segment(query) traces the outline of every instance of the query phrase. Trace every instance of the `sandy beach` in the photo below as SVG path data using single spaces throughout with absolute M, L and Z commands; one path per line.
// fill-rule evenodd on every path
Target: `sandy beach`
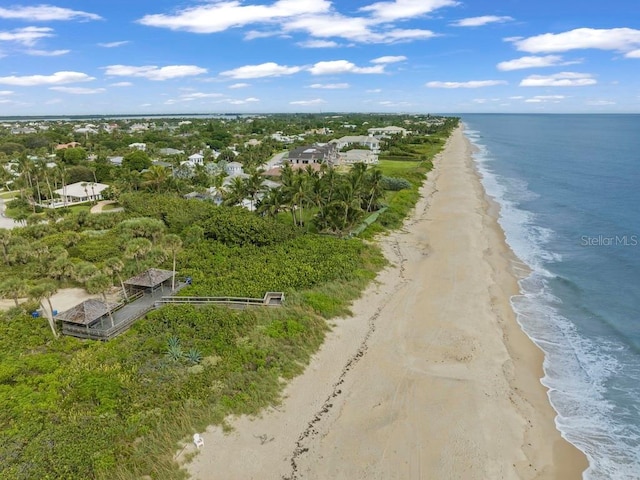
M 485 195 L 471 159 L 471 146 L 459 128 L 450 138 L 422 190 L 422 198 L 402 229 L 380 240 L 390 264 L 352 307 L 354 316 L 333 320 L 333 329 L 303 375 L 288 384 L 282 405 L 266 410 L 260 418 L 239 417 L 228 421 L 234 430 L 225 434 L 220 427 L 211 427 L 203 433 L 204 447 L 186 467 L 197 480 L 274 479 L 580 479 L 588 464 L 584 455 L 563 439 L 555 427 L 555 415 L 541 382 L 543 354 L 520 329 L 509 301 L 518 291 L 517 276 L 527 270 L 513 255 L 496 220 L 497 208 Z

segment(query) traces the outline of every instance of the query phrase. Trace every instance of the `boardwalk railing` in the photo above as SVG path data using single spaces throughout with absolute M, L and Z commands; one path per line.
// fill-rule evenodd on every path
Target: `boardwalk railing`
M 122 320 L 120 320 L 112 327 L 107 328 L 93 327 L 94 328 L 88 327 L 76 326 L 65 323 L 62 329 L 63 334 L 74 336 L 76 337 L 97 340 L 108 340 L 125 331 L 139 318 L 153 309 L 153 305 L 145 309 L 137 312 Z
M 284 294 L 280 292 L 267 292 L 262 299 L 239 297 L 195 297 L 163 296 L 158 300 L 153 301 L 153 297 L 142 294 L 129 297 L 130 302 L 118 304 L 112 311 L 112 315 L 116 310 L 119 314 L 115 320 L 115 325 L 111 327 L 105 327 L 98 325 L 92 327 L 76 325 L 63 322 L 61 333 L 81 338 L 106 341 L 124 332 L 137 320 L 152 310 L 166 304 L 191 304 L 195 305 L 214 304 L 224 305 L 233 308 L 242 309 L 255 306 L 280 306 L 284 300 Z
M 267 292 L 263 299 L 243 297 L 206 297 L 184 296 L 164 296 L 155 302 L 156 307 L 166 304 L 192 304 L 196 305 L 209 304 L 219 304 L 237 308 L 244 308 L 252 306 L 280 306 L 284 300 L 284 293 L 280 292 Z

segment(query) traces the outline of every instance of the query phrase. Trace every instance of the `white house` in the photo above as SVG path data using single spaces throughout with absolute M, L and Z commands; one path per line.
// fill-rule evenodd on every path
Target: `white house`
M 244 173 L 242 164 L 238 162 L 230 162 L 226 164 L 225 168 L 225 172 L 226 172 L 228 176 L 236 176 Z
M 54 190 L 54 193 L 58 195 L 62 200 L 51 205 L 54 208 L 72 204 L 82 203 L 84 202 L 102 200 L 102 192 L 109 187 L 108 185 L 94 182 L 78 182 L 68 185 L 67 185 L 60 189 Z
M 344 136 L 338 139 L 330 141 L 331 143 L 335 143 L 338 151 L 347 146 L 356 145 L 360 145 L 365 146 L 375 153 L 379 153 L 380 149 L 380 141 L 378 138 L 371 136 L 365 136 L 362 135 L 358 136 Z
M 201 154 L 203 153 L 194 153 L 188 157 L 188 160 L 191 164 L 196 165 L 203 165 L 204 163 L 204 155 Z
M 129 144 L 129 148 L 136 149 L 142 151 L 146 151 L 147 147 L 146 143 L 131 143 L 133 144 Z
M 373 152 L 374 151 L 363 149 L 353 149 L 348 151 L 339 153 L 339 159 L 340 163 L 350 165 L 357 163 L 374 164 L 378 164 L 378 155 Z
M 401 127 L 393 126 L 389 126 L 387 127 L 379 127 L 369 128 L 368 131 L 369 135 L 390 136 L 399 134 L 405 137 L 409 132 L 405 129 Z

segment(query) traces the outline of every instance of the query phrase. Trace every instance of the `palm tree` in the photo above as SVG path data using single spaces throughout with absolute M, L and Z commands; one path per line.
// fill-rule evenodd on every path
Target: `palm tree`
M 112 257 L 107 259 L 105 263 L 105 268 L 107 272 L 111 274 L 115 273 L 117 276 L 122 288 L 123 295 L 126 301 L 128 301 L 128 297 L 124 283 L 121 273 L 124 269 L 124 264 L 118 257 Z
M 113 285 L 110 276 L 103 272 L 100 272 L 88 279 L 85 285 L 87 292 L 92 294 L 97 293 L 101 294 L 111 322 L 111 327 L 115 326 L 109 302 L 107 301 L 106 292 L 110 290 Z
M 377 168 L 372 170 L 371 174 L 367 177 L 368 191 L 369 196 L 366 211 L 370 212 L 379 199 L 384 196 L 383 179 L 383 175 L 380 169 Z
M 262 215 L 266 215 L 270 217 L 274 217 L 285 208 L 285 200 L 283 192 L 281 188 L 273 188 L 260 201 L 257 208 L 257 212 Z
M 163 237 L 162 243 L 166 248 L 172 255 L 172 292 L 175 291 L 175 285 L 176 263 L 176 256 L 182 246 L 182 242 L 181 238 L 177 235 L 173 234 L 168 234 Z
M 142 185 L 151 188 L 157 192 L 161 192 L 161 187 L 165 184 L 169 176 L 167 169 L 161 166 L 157 165 L 152 165 L 147 171 L 143 173 L 142 177 L 144 181 Z
M 16 307 L 19 307 L 19 303 L 18 299 L 25 296 L 28 292 L 28 287 L 26 282 L 23 278 L 15 277 L 11 277 L 0 284 L 0 298 L 10 298 L 14 300 Z
M 5 264 L 9 264 L 9 247 L 11 243 L 12 239 L 11 231 L 4 228 L 0 228 L 0 245 L 2 248 L 3 255 Z
M 249 196 L 251 203 L 251 211 L 254 211 L 255 202 L 256 202 L 258 193 L 260 193 L 264 188 L 262 185 L 263 180 L 264 180 L 261 174 L 263 170 L 254 170 L 250 175 L 245 182 L 245 193 Z
M 29 297 L 37 301 L 43 310 L 47 315 L 47 317 L 50 327 L 55 338 L 59 336 L 55 326 L 55 323 L 53 317 L 53 308 L 51 302 L 51 298 L 57 291 L 57 285 L 51 281 L 46 281 L 32 287 L 29 291 Z M 48 313 L 47 310 L 41 302 L 45 299 L 47 300 L 49 307 Z
M 75 280 L 81 283 L 85 283 L 92 277 L 98 274 L 99 272 L 98 268 L 93 264 L 89 262 L 85 261 L 81 261 L 75 265 L 74 269 L 73 276 Z
M 139 272 L 140 266 L 140 260 L 146 256 L 151 250 L 153 246 L 150 240 L 143 238 L 134 238 L 127 243 L 124 254 L 125 258 L 134 259 L 136 263 L 136 267 Z
M 231 182 L 226 189 L 224 197 L 225 197 L 224 204 L 230 206 L 238 205 L 243 201 L 247 194 L 246 186 L 244 180 L 240 177 L 234 177 Z

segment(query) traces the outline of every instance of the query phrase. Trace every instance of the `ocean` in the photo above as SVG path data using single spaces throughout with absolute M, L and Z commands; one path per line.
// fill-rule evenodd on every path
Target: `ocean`
M 522 294 L 511 300 L 519 322 L 527 334 L 545 353 L 543 384 L 548 387 L 551 403 L 558 413 L 556 424 L 563 436 L 586 454 L 590 465 L 583 477 L 588 480 L 617 479 L 640 479 L 640 115 L 536 115 L 462 114 L 466 137 L 478 148 L 474 158 L 486 190 L 501 206 L 500 223 L 515 254 L 531 267 L 532 273 L 520 282 Z

